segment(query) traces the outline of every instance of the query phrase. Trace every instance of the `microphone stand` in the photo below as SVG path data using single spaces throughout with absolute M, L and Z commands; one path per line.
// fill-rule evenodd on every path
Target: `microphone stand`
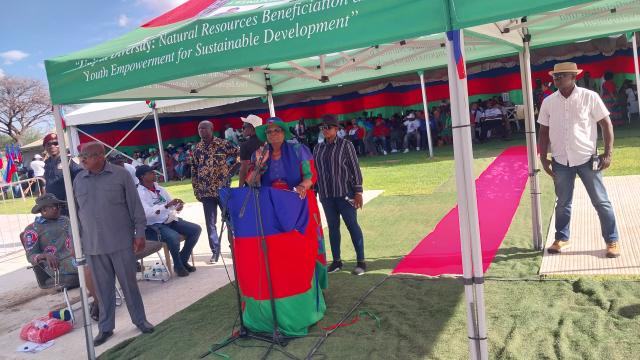
M 234 278 L 236 282 L 235 290 L 238 309 L 238 315 L 240 323 L 240 329 L 224 341 L 211 347 L 208 351 L 200 355 L 201 359 L 241 339 L 252 339 L 262 341 L 270 344 L 266 353 L 262 358 L 266 359 L 276 344 L 280 347 L 278 350 L 291 358 L 297 358 L 283 349 L 291 338 L 282 334 L 279 329 L 269 261 L 268 256 L 268 246 L 263 226 L 259 200 L 260 185 L 256 183 L 257 177 L 259 173 L 259 169 L 254 169 L 251 178 L 248 182 L 250 189 L 243 202 L 240 212 L 240 217 L 242 217 L 249 200 L 252 194 L 255 202 L 260 240 L 265 265 L 270 305 L 271 305 L 273 326 L 271 336 L 267 336 L 263 334 L 255 333 L 246 328 L 243 319 L 242 305 L 240 288 L 237 273 L 235 252 L 233 244 L 233 227 L 230 214 L 228 201 L 230 201 L 231 191 L 227 192 L 225 201 L 220 202 L 222 210 L 221 219 L 223 223 L 220 232 L 221 239 L 225 223 L 227 227 L 227 238 L 229 242 L 232 256 Z M 257 162 L 258 164 L 262 163 L 268 150 L 268 145 L 266 142 Z M 226 182 L 230 187 L 230 180 L 235 174 L 231 171 Z

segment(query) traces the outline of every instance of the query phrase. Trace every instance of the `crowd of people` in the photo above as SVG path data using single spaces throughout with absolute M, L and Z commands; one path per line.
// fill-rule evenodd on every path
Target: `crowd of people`
M 87 273 L 89 292 L 94 298 L 90 312 L 98 324 L 99 332 L 93 343 L 99 346 L 112 336 L 115 325 L 115 279 L 122 288 L 132 322 L 144 333 L 154 332 L 154 326 L 148 322 L 136 280 L 136 254 L 142 252 L 148 239 L 165 242 L 173 260 L 174 274 L 184 278 L 197 269 L 187 261 L 201 234 L 202 227 L 179 217 L 185 201 L 173 198 L 157 181 L 158 152 L 150 148 L 146 158 L 139 152 L 131 159 L 120 153 L 106 154 L 104 146 L 97 142 L 82 144 L 77 162 L 69 158 L 74 198 L 80 225 L 80 242 L 88 264 Z M 240 169 L 240 186 L 265 186 L 292 189 L 309 203 L 310 221 L 319 219 L 315 193 L 316 189 L 330 224 L 329 236 L 334 258 L 327 272 L 340 271 L 343 265 L 340 255 L 340 216 L 345 221 L 358 256 L 353 274 L 360 275 L 366 271 L 363 236 L 357 221 L 356 210 L 362 207 L 362 177 L 353 144 L 336 136 L 339 126 L 334 116 L 325 116 L 320 127 L 326 140 L 312 152 L 306 145 L 294 141 L 287 124 L 278 118 L 269 118 L 265 125 L 260 117 L 251 115 L 243 120 L 242 140 L 239 145 L 213 135 L 213 124 L 208 121 L 200 122 L 197 130 L 201 140 L 186 151 L 177 148 L 173 155 L 185 153 L 195 197 L 202 204 L 211 254 L 210 263 L 218 263 L 221 249 L 216 226 L 221 188 L 229 186 L 231 177 Z M 46 158 L 42 164 L 45 194 L 38 198 L 32 212 L 39 215 L 21 236 L 28 260 L 54 278 L 64 274 L 66 286 L 78 286 L 77 272 L 62 168 L 62 154 L 56 134 L 49 134 L 42 140 Z M 317 220 L 314 230 L 304 235 L 317 247 L 321 265 L 316 271 L 318 291 L 327 287 L 322 226 Z M 345 150 L 337 152 L 330 150 L 333 145 Z M 311 316 L 309 325 L 318 320 L 317 316 Z M 309 300 L 309 309 L 314 308 L 316 302 Z M 337 167 L 342 176 L 333 176 Z

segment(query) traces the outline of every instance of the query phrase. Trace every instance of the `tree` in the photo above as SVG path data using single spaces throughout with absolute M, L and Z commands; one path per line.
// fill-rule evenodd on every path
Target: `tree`
M 24 138 L 30 131 L 35 126 L 47 121 L 47 119 L 52 113 L 50 101 L 47 90 L 41 81 L 33 79 L 5 76 L 0 79 L 0 135 L 4 135 L 8 136 L 18 143 L 23 144 Z

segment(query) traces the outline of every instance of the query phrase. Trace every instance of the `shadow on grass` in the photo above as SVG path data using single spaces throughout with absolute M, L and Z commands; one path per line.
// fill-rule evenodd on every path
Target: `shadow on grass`
M 354 325 L 339 328 L 327 338 L 316 352 L 330 359 L 392 359 L 429 358 L 445 328 L 455 314 L 460 312 L 457 305 L 462 298 L 463 285 L 455 279 L 426 280 L 418 277 L 391 276 L 375 270 L 393 268 L 400 258 L 386 258 L 367 262 L 372 271 L 357 277 L 350 274 L 351 264 L 346 264 L 345 270 L 329 275 L 329 288 L 325 293 L 327 308 L 325 316 L 318 324 L 310 327 L 308 336 L 291 341 L 285 349 L 298 358 L 304 358 L 326 332 L 320 327 L 329 327 L 339 322 L 370 289 L 380 284 L 360 305 L 344 323 L 349 323 L 360 310 L 366 310 L 380 318 L 379 328 L 375 320 L 363 315 Z M 210 346 L 225 339 L 229 335 L 237 321 L 234 290 L 230 284 L 202 299 L 158 325 L 155 332 L 149 335 L 142 335 L 119 344 L 102 355 L 99 359 L 150 359 L 169 358 L 192 359 L 207 351 Z M 251 340 L 242 340 L 219 351 L 233 359 L 260 359 L 267 350 L 264 343 Z M 285 359 L 285 355 L 275 351 L 270 354 L 269 359 Z M 456 334 L 457 342 L 465 343 L 465 331 Z M 468 349 L 459 349 L 460 356 L 465 357 Z M 218 356 L 208 355 L 207 359 L 214 359 Z

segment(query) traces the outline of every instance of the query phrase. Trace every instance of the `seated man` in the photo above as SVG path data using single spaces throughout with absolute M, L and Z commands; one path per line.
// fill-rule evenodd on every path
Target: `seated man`
M 145 213 L 147 221 L 147 226 L 157 231 L 160 235 L 160 241 L 166 243 L 173 259 L 175 273 L 181 277 L 188 276 L 190 272 L 194 272 L 196 268 L 187 263 L 191 253 L 199 238 L 201 231 L 201 227 L 196 224 L 188 222 L 177 217 L 176 213 L 182 210 L 184 203 L 181 199 L 172 199 L 164 188 L 158 185 L 155 181 L 155 175 L 152 168 L 147 165 L 141 165 L 136 170 L 136 176 L 139 180 L 138 191 Z M 185 243 L 181 251 L 180 249 L 180 236 L 185 235 Z
M 35 267 L 39 267 L 50 276 L 49 282 L 53 282 L 57 270 L 60 284 L 68 288 L 79 287 L 78 270 L 74 260 L 74 251 L 69 218 L 60 214 L 60 207 L 67 203 L 56 198 L 54 194 L 48 193 L 37 198 L 36 204 L 32 209 L 33 214 L 40 214 L 33 223 L 27 226 L 23 232 L 22 239 L 28 261 Z M 84 267 L 85 271 L 85 279 L 89 294 L 96 294 L 90 272 L 88 267 Z M 98 300 L 96 295 L 90 309 L 91 317 L 97 321 L 99 315 Z

